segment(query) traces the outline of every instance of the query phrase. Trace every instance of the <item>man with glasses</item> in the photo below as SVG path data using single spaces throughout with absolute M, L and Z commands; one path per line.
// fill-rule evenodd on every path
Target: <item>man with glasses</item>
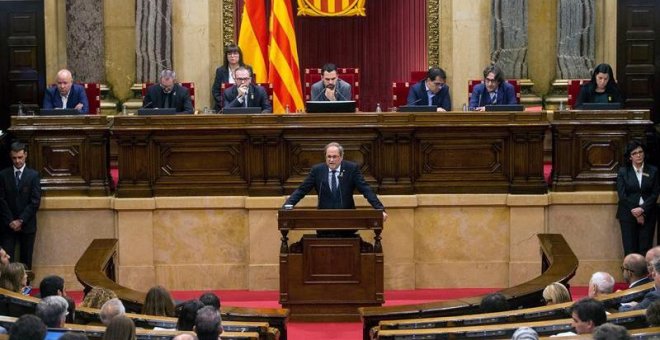
M 651 280 L 649 277 L 645 259 L 641 254 L 633 253 L 626 256 L 623 261 L 621 268 L 623 275 L 624 281 L 629 284 L 629 288 L 633 288 L 640 285 L 650 282 Z
M 242 66 L 236 69 L 234 77 L 236 84 L 224 91 L 224 108 L 235 107 L 260 107 L 262 113 L 272 113 L 272 107 L 265 89 L 261 86 L 253 84 L 251 81 L 251 71 Z
M 159 83 L 149 87 L 143 101 L 143 108 L 175 108 L 177 113 L 185 113 L 192 114 L 194 111 L 190 94 L 188 89 L 176 82 L 176 75 L 174 71 L 170 70 L 163 70 L 161 73 Z
M 337 68 L 335 64 L 329 63 L 322 66 L 322 76 L 320 80 L 312 85 L 311 92 L 311 101 L 348 101 L 352 100 L 351 93 L 351 85 L 337 77 Z
M 425 79 L 422 80 L 410 88 L 407 100 L 407 105 L 411 106 L 415 105 L 430 106 L 436 106 L 438 112 L 451 111 L 451 102 L 449 88 L 446 84 L 446 74 L 443 69 L 436 67 L 431 67 L 428 71 Z
M 484 82 L 475 86 L 469 99 L 469 109 L 476 111 L 485 111 L 485 105 L 508 105 L 517 104 L 515 89 L 512 85 L 505 80 L 501 69 L 493 64 L 484 69 L 483 74 L 484 78 Z

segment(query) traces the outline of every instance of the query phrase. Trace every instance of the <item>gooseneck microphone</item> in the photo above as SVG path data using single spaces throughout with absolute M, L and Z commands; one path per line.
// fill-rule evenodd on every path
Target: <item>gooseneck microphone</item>
M 312 101 L 317 101 L 324 95 L 326 87 L 324 83 L 320 83 L 323 85 L 321 90 L 317 95 L 312 98 Z
M 147 104 L 143 105 L 143 108 L 151 108 L 153 104 L 153 101 L 148 102 Z

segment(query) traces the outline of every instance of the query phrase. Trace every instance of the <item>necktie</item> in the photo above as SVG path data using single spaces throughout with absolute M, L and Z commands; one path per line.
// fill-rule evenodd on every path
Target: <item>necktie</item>
M 491 102 L 492 104 L 496 104 L 497 98 L 497 93 L 495 92 L 491 92 L 490 95 Z
M 334 193 L 337 189 L 337 181 L 336 174 L 337 170 L 332 170 L 331 173 L 331 191 Z
M 18 187 L 20 182 L 21 171 L 16 171 L 15 173 L 15 177 L 16 187 Z

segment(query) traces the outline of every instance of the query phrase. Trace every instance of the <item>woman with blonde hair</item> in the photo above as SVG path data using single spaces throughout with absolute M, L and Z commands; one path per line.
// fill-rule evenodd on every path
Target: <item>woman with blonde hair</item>
M 17 262 L 13 262 L 2 268 L 2 270 L 0 273 L 0 287 L 15 292 L 20 293 L 27 284 L 27 273 L 25 269 L 25 265 Z
M 170 294 L 167 289 L 161 286 L 153 286 L 148 292 L 146 296 L 144 304 L 142 308 L 142 314 L 161 316 L 166 316 L 171 317 L 175 316 L 175 307 L 174 302 Z
M 95 287 L 87 293 L 84 298 L 81 304 L 82 307 L 95 308 L 100 309 L 103 305 L 107 301 L 118 297 L 112 290 L 105 288 L 99 287 Z
M 543 291 L 542 295 L 547 305 L 557 304 L 567 302 L 571 302 L 572 300 L 570 293 L 566 287 L 562 284 L 558 282 L 547 285 Z

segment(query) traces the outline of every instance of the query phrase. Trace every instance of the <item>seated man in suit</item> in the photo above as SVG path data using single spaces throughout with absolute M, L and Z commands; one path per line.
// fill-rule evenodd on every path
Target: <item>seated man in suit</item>
M 364 179 L 356 163 L 343 160 L 344 150 L 340 143 L 333 142 L 326 145 L 324 149 L 325 153 L 325 163 L 320 163 L 313 166 L 308 175 L 298 188 L 289 197 L 285 203 L 285 208 L 287 205 L 294 206 L 314 187 L 318 195 L 318 209 L 355 209 L 355 203 L 353 197 L 353 193 L 356 188 L 367 200 L 374 209 L 385 209 L 381 202 Z M 341 233 L 333 232 L 327 234 L 333 236 L 348 236 Z M 383 220 L 387 219 L 387 213 L 383 210 Z M 345 234 L 352 234 L 356 231 L 350 231 Z
M 176 75 L 174 71 L 170 70 L 163 70 L 161 73 L 159 83 L 150 86 L 143 100 L 143 108 L 175 108 L 177 113 L 187 113 L 192 114 L 194 111 L 190 94 L 188 89 L 176 82 Z
M 643 255 L 633 253 L 626 256 L 623 261 L 622 268 L 624 281 L 625 281 L 629 284 L 629 288 L 633 288 L 637 286 L 645 284 L 652 281 L 649 277 L 645 259 Z
M 410 88 L 407 100 L 407 105 L 421 105 L 436 106 L 438 112 L 451 111 L 451 101 L 448 87 L 445 82 L 446 78 L 446 74 L 444 70 L 438 67 L 434 67 L 429 69 L 425 78 Z
M 42 108 L 45 109 L 51 109 L 66 108 L 79 110 L 81 114 L 85 114 L 89 113 L 89 106 L 88 101 L 84 87 L 81 85 L 73 83 L 72 73 L 66 69 L 62 69 L 57 74 L 56 85 L 48 88 L 45 93 Z
M 626 303 L 622 303 L 618 310 L 621 312 L 632 310 L 639 310 L 648 308 L 650 305 L 660 297 L 660 271 L 660 258 L 655 257 L 652 261 L 653 265 L 653 270 L 652 274 L 654 285 L 654 289 L 645 294 L 644 299 L 638 303 L 634 301 Z
M 476 111 L 485 111 L 485 105 L 506 105 L 517 104 L 515 88 L 505 80 L 501 69 L 494 65 L 492 65 L 485 68 L 483 72 L 484 80 L 481 84 L 476 85 L 473 89 L 469 104 L 469 109 Z
M 335 64 L 328 63 L 323 66 L 321 80 L 313 84 L 311 88 L 311 101 L 348 101 L 352 100 L 351 91 L 351 85 L 337 77 L 337 68 Z
M 256 85 L 251 82 L 251 71 L 243 66 L 239 66 L 234 73 L 236 85 L 229 88 L 224 91 L 224 107 L 261 107 L 263 113 L 271 113 L 273 110 L 266 91 L 262 86 Z

